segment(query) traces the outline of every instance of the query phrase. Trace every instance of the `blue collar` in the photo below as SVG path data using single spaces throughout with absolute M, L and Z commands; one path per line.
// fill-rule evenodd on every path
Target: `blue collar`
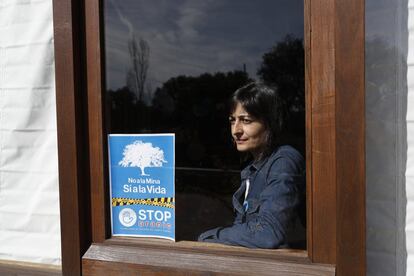
M 255 172 L 256 172 L 261 169 L 266 162 L 267 162 L 270 157 L 268 157 L 260 161 L 252 162 L 244 168 L 241 172 L 241 180 L 244 180 L 248 178 Z

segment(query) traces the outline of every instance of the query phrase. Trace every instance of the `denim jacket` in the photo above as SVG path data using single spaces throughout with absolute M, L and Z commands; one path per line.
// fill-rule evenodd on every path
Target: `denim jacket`
M 220 227 L 206 231 L 199 236 L 199 241 L 220 243 L 243 246 L 251 248 L 289 248 L 289 233 L 294 225 L 305 202 L 305 163 L 301 154 L 292 147 L 285 145 L 278 148 L 265 160 L 250 164 L 241 171 L 241 187 L 233 194 L 233 205 L 236 215 L 233 225 L 228 227 Z M 247 197 L 245 201 L 246 182 L 248 178 L 250 183 Z

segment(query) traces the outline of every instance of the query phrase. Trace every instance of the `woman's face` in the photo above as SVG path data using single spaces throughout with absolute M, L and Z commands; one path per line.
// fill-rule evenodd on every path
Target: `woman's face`
M 237 150 L 241 152 L 249 152 L 256 158 L 261 152 L 264 148 L 265 142 L 266 128 L 262 121 L 258 120 L 249 114 L 243 107 L 240 103 L 237 103 L 235 110 L 229 117 L 231 128 L 231 133 L 237 147 Z

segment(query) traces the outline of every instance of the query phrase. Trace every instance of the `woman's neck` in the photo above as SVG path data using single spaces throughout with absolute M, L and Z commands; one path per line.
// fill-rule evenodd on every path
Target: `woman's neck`
M 261 150 L 253 151 L 251 151 L 251 153 L 253 160 L 254 163 L 260 161 L 263 157 L 264 152 L 262 148 Z

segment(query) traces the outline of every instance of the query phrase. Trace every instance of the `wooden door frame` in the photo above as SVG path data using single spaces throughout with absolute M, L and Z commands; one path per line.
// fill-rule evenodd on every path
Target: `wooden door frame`
M 307 174 L 307 252 L 289 252 L 278 250 L 251 250 L 234 247 L 208 246 L 199 243 L 181 242 L 174 244 L 156 241 L 109 237 L 107 175 L 104 131 L 103 95 L 102 91 L 104 80 L 101 6 L 99 0 L 53 0 L 55 40 L 56 87 L 62 246 L 62 265 L 64 275 L 80 275 L 82 271 L 82 256 L 86 253 L 83 260 L 83 274 L 92 274 L 101 271 L 133 271 L 138 270 L 155 273 L 162 270 L 176 273 L 189 272 L 194 274 L 209 271 L 238 274 L 239 270 L 226 267 L 226 262 L 235 262 L 240 269 L 248 269 L 259 260 L 263 268 L 291 269 L 292 273 L 301 271 L 331 273 L 334 269 L 338 275 L 364 275 L 366 270 L 365 257 L 365 130 L 364 19 L 364 0 L 305 0 L 305 47 Z M 172 256 L 166 267 L 144 256 Z M 174 255 L 186 258 L 186 262 L 174 264 Z M 215 262 L 218 266 L 212 267 L 210 262 Z M 134 255 L 141 259 L 127 257 Z M 125 250 L 131 255 L 124 255 Z

